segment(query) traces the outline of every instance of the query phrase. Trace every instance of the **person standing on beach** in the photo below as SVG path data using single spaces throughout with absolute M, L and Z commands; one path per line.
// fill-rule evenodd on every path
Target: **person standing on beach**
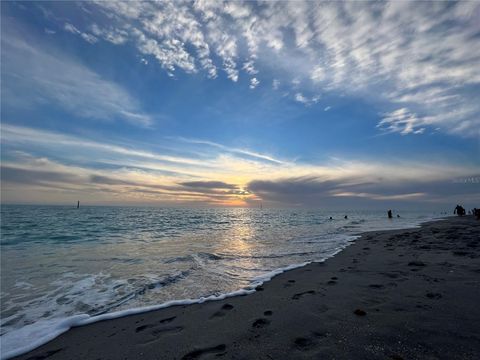
M 457 205 L 454 210 L 454 214 L 457 214 L 459 216 L 464 216 L 465 214 L 465 209 L 461 206 L 457 204 Z
M 388 213 L 388 217 L 390 220 L 393 216 L 392 213 L 392 210 L 388 210 L 387 215 Z

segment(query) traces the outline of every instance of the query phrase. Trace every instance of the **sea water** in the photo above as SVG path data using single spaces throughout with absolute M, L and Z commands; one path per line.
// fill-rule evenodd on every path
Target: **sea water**
M 385 211 L 359 211 L 329 212 L 317 210 L 222 208 L 196 209 L 172 208 L 106 207 L 22 206 L 4 205 L 1 209 L 1 346 L 2 358 L 26 351 L 51 339 L 74 325 L 180 303 L 190 303 L 252 292 L 258 284 L 285 270 L 329 258 L 344 248 L 361 232 L 374 230 L 411 227 L 436 216 L 431 212 L 402 212 L 400 218 L 388 219 Z

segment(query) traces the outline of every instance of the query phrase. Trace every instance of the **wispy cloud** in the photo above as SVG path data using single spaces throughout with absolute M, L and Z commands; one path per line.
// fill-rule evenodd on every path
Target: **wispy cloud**
M 377 127 L 378 127 L 385 131 L 390 132 L 398 132 L 403 135 L 412 134 L 421 134 L 425 131 L 425 127 L 419 127 L 428 123 L 428 119 L 424 119 L 420 118 L 415 114 L 410 112 L 407 108 L 402 108 L 394 111 L 390 113 L 385 114 L 382 120 L 378 123 Z
M 217 78 L 220 69 L 235 83 L 243 76 L 251 78 L 249 86 L 253 88 L 267 76 L 273 75 L 285 84 L 296 82 L 289 91 L 293 99 L 308 106 L 319 92 L 337 92 L 373 99 L 381 104 L 382 112 L 392 112 L 406 108 L 413 115 L 407 120 L 392 121 L 392 126 L 386 126 L 387 131 L 410 135 L 429 127 L 464 136 L 479 136 L 479 118 L 480 106 L 475 92 L 480 85 L 478 30 L 479 3 L 474 1 L 450 2 L 416 2 L 412 1 L 366 2 L 224 2 L 197 1 L 193 2 L 166 1 L 158 2 L 112 2 L 99 1 L 83 5 L 84 7 L 100 9 L 106 16 L 101 24 L 98 18 L 79 33 L 85 33 L 88 29 L 97 37 L 116 44 L 132 42 L 145 58 L 152 57 L 172 76 L 178 69 L 190 73 L 204 73 L 211 78 Z M 274 80 L 273 89 L 279 88 L 279 80 Z
M 91 44 L 95 44 L 98 40 L 96 37 L 91 34 L 79 31 L 75 26 L 69 23 L 65 23 L 64 25 L 64 29 L 69 32 L 78 35 L 80 35 L 83 39 Z
M 4 93 L 2 97 L 2 106 L 26 107 L 45 104 L 63 109 L 77 116 L 87 118 L 113 121 L 119 119 L 141 126 L 150 126 L 153 122 L 152 117 L 143 112 L 138 102 L 123 88 L 117 84 L 104 78 L 78 62 L 51 48 L 41 47 L 7 32 L 2 35 L 2 89 Z M 72 25 L 68 25 L 69 31 L 77 31 Z
M 219 149 L 229 153 L 233 153 L 253 158 L 259 160 L 280 164 L 286 163 L 285 161 L 277 159 L 271 156 L 264 154 L 245 149 L 241 149 L 233 147 L 230 147 L 217 143 L 211 141 L 196 139 L 177 137 L 176 140 L 181 141 L 187 143 L 194 144 L 205 145 Z

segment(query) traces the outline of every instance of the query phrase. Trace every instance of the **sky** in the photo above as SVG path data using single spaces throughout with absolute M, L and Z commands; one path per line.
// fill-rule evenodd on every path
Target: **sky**
M 470 208 L 480 203 L 480 2 L 383 2 L 230 2 L 198 1 L 126 2 L 100 1 L 62 2 L 1 2 L 1 202 L 20 204 L 73 204 L 108 205 L 280 207 L 437 209 L 450 210 L 459 202 Z

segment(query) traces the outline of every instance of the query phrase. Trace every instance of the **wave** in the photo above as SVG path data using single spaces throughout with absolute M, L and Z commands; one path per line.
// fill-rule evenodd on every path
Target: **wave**
M 127 302 L 133 299 L 145 295 L 149 291 L 157 288 L 164 287 L 168 286 L 177 282 L 185 278 L 189 275 L 190 271 L 187 270 L 175 275 L 170 275 L 161 280 L 154 282 L 148 283 L 144 285 L 138 289 L 125 295 L 118 299 L 114 302 L 106 305 L 101 308 L 94 310 L 92 316 L 96 316 L 104 314 L 109 312 L 113 309 L 117 308 Z

